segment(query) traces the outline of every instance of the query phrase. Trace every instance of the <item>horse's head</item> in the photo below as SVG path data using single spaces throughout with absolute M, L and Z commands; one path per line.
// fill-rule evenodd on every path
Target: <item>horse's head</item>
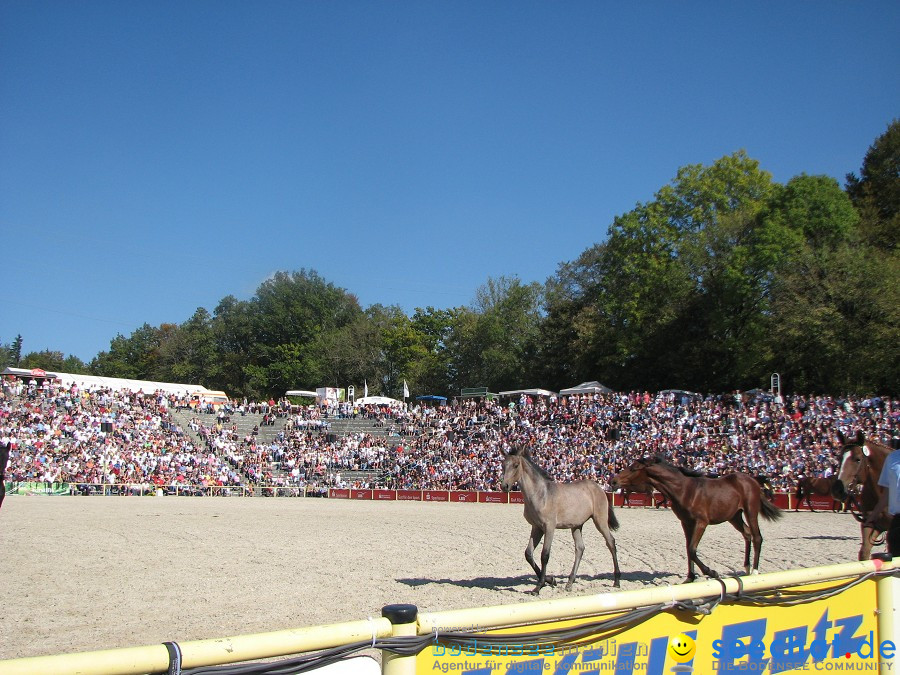
M 503 452 L 502 467 L 501 488 L 508 493 L 518 481 L 519 482 L 524 471 L 524 466 L 526 459 L 530 454 L 527 449 L 514 448 L 508 453 Z
M 615 475 L 612 481 L 613 489 L 628 488 L 640 490 L 649 484 L 647 470 L 656 461 L 652 458 L 642 458 L 635 461 L 628 467 L 624 469 Z
M 864 481 L 870 465 L 871 450 L 866 444 L 864 434 L 860 430 L 854 439 L 848 439 L 839 431 L 839 436 L 842 442 L 840 470 L 831 488 L 832 497 L 840 501 L 846 500 L 849 496 L 849 492 L 853 490 Z

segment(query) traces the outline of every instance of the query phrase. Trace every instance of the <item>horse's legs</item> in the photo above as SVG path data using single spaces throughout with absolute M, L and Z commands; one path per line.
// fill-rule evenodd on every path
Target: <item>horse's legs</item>
M 693 567 L 694 562 L 699 567 L 702 573 L 709 577 L 714 577 L 718 578 L 718 573 L 708 567 L 701 561 L 697 555 L 697 547 L 707 526 L 707 523 L 700 521 L 683 522 L 687 542 L 688 566 L 688 576 L 685 582 L 692 582 L 696 577 Z
M 747 523 L 751 538 L 754 550 L 753 564 L 752 569 L 748 569 L 747 574 L 758 574 L 759 561 L 761 552 L 761 547 L 763 539 L 759 525 L 758 515 L 758 511 L 748 509 L 746 512 Z M 747 559 L 745 566 L 749 561 Z
M 861 533 L 862 541 L 858 556 L 859 561 L 868 560 L 871 558 L 871 551 L 874 544 L 873 540 L 878 534 L 877 530 L 861 525 Z
M 751 535 L 749 526 L 744 521 L 740 511 L 729 521 L 741 534 L 745 541 L 745 550 L 744 565 L 745 571 L 748 575 L 750 572 Z
M 545 526 L 544 535 L 544 541 L 541 556 L 541 564 L 537 584 L 532 593 L 536 595 L 539 594 L 541 588 L 548 583 L 546 575 L 546 571 L 552 545 L 555 529 L 555 527 L 549 526 Z
M 608 525 L 608 513 L 601 514 L 596 510 L 592 517 L 594 523 L 597 529 L 602 535 L 611 554 L 614 565 L 614 587 L 620 587 L 620 579 L 621 575 L 617 557 L 617 551 L 615 539 Z
M 584 550 L 584 545 L 582 531 L 582 526 L 572 528 L 572 532 L 575 548 L 575 556 L 573 566 L 566 587 L 566 591 L 571 591 L 572 587 Z
M 532 529 L 526 549 L 525 554 L 526 561 L 530 564 L 536 575 L 540 580 L 541 573 L 541 569 L 535 562 L 533 554 L 534 550 L 543 537 L 543 531 L 538 525 L 533 525 Z

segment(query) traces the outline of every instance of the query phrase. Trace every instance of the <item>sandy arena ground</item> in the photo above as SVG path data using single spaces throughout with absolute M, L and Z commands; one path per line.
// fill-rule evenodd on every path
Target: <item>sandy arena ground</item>
M 466 504 L 258 498 L 42 497 L 8 496 L 0 512 L 0 659 L 221 637 L 379 616 L 382 605 L 403 602 L 431 611 L 529 601 L 534 582 L 523 556 L 529 530 L 519 505 Z M 779 523 L 763 522 L 762 572 L 855 561 L 858 547 L 858 524 L 847 514 L 786 512 Z M 676 517 L 667 510 L 618 508 L 621 529 L 616 533 L 624 589 L 680 583 L 687 572 L 683 535 Z M 584 528 L 586 552 L 572 594 L 589 594 L 612 590 L 612 560 L 601 536 L 589 522 Z M 700 558 L 722 574 L 740 571 L 744 542 L 730 524 L 709 527 L 699 547 Z M 554 543 L 549 569 L 556 575 L 568 575 L 575 551 L 569 531 L 559 531 Z M 566 595 L 562 585 L 542 590 L 541 599 Z

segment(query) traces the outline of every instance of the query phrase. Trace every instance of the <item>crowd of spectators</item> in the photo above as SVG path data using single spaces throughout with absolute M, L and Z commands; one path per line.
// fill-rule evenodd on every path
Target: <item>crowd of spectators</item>
M 23 482 L 64 483 L 74 485 L 183 485 L 187 486 L 240 485 L 243 479 L 236 470 L 213 452 L 196 442 L 171 420 L 170 409 L 189 406 L 189 400 L 164 394 L 108 390 L 82 391 L 77 386 L 63 387 L 45 380 L 43 386 L 5 382 L 0 400 L 0 441 L 11 446 L 6 481 Z
M 732 395 L 702 397 L 681 392 L 588 394 L 557 398 L 522 395 L 505 400 L 461 399 L 442 406 L 292 406 L 287 400 L 233 403 L 215 410 L 194 409 L 186 430 L 176 423 L 171 411 L 189 408 L 190 401 L 173 395 L 107 390 L 84 391 L 47 382 L 40 386 L 6 382 L 0 403 L 0 436 L 11 448 L 6 480 L 77 484 L 176 486 L 235 486 L 265 494 L 321 493 L 331 487 L 485 490 L 499 490 L 501 452 L 527 445 L 538 463 L 560 482 L 589 478 L 608 487 L 614 474 L 642 455 L 661 455 L 675 464 L 713 475 L 743 471 L 767 476 L 776 489 L 792 489 L 799 477 L 829 475 L 837 469 L 841 436 L 863 431 L 867 437 L 892 445 L 900 435 L 900 400 L 886 398 L 803 396 L 781 397 Z M 367 419 L 369 431 L 336 435 L 330 431 L 336 417 Z M 240 431 L 236 417 L 262 416 L 251 430 Z M 272 435 L 261 434 L 260 424 L 275 428 Z

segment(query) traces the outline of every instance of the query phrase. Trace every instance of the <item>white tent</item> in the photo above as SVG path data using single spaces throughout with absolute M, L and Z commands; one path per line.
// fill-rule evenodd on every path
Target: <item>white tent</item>
M 134 392 L 152 393 L 159 390 L 168 394 L 185 395 L 209 391 L 201 385 L 174 383 L 168 383 L 97 376 L 56 372 L 46 372 L 36 377 L 47 377 L 58 380 L 66 387 L 76 384 L 81 390 L 88 391 L 96 389 L 110 389 L 114 391 L 127 390 Z M 37 371 L 10 367 L 3 370 L 3 375 L 12 375 L 22 378 L 34 377 Z
M 564 396 L 578 394 L 586 394 L 601 393 L 605 394 L 614 393 L 611 389 L 603 385 L 596 381 L 589 381 L 570 388 L 564 389 L 559 392 L 560 396 Z
M 362 397 L 355 400 L 356 405 L 386 405 L 398 407 L 402 407 L 403 403 L 397 399 L 381 396 L 370 396 L 366 397 Z
M 530 396 L 534 396 L 553 397 L 558 395 L 556 393 L 548 390 L 537 388 L 530 388 L 528 389 L 522 389 L 499 392 L 499 396 L 514 396 L 524 394 Z
M 307 390 L 288 390 L 285 395 L 286 396 L 316 398 L 318 392 Z

